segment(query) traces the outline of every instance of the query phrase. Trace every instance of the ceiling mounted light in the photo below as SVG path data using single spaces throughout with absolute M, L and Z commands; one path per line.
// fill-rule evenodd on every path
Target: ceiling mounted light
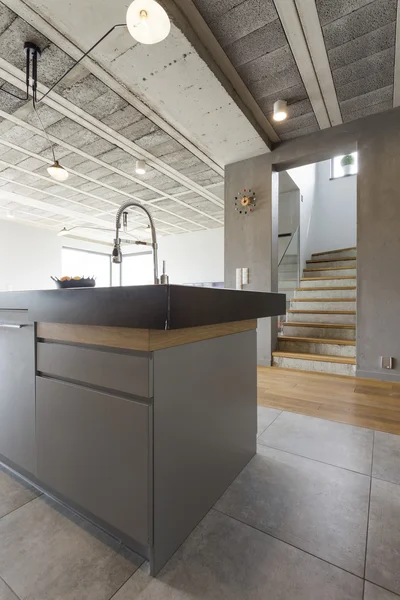
M 12 219 L 16 218 L 15 217 L 14 213 L 10 211 L 8 211 L 7 214 L 7 218 Z
M 69 175 L 67 171 L 61 166 L 57 160 L 55 160 L 55 161 L 52 165 L 47 168 L 47 171 L 52 178 L 59 182 L 63 182 L 67 180 Z
M 129 32 L 134 39 L 139 42 L 145 44 L 155 44 L 165 39 L 169 34 L 171 25 L 168 15 L 162 6 L 154 0 L 134 0 L 128 8 L 126 16 L 126 22 Z
M 282 121 L 286 119 L 287 117 L 287 101 L 283 100 L 277 100 L 274 104 L 273 113 L 273 117 L 275 121 Z
M 57 233 L 57 236 L 61 237 L 66 235 L 70 232 L 66 228 L 65 226 L 62 230 Z
M 143 175 L 146 173 L 146 162 L 143 160 L 137 160 L 136 163 L 135 170 L 136 174 Z

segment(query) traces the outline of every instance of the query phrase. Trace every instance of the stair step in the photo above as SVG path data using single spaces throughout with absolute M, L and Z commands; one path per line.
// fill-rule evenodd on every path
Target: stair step
M 302 277 L 299 282 L 320 282 L 321 286 L 319 287 L 325 287 L 324 282 L 332 282 L 331 285 L 337 284 L 337 286 L 341 284 L 346 285 L 347 282 L 353 286 L 356 282 L 356 275 L 335 275 L 333 276 L 328 276 Z
M 356 298 L 313 298 L 302 298 L 292 297 L 291 302 L 290 309 L 301 310 L 305 310 L 316 313 L 323 311 L 336 311 L 334 312 L 342 311 L 355 310 L 356 306 Z
M 351 341 L 355 341 L 356 335 L 356 327 L 354 324 L 322 323 L 296 322 L 289 321 L 291 322 L 282 323 L 285 336 L 294 337 L 302 337 L 317 338 L 322 340 L 331 338 Z
M 356 371 L 356 359 L 353 357 L 344 357 L 318 354 L 304 353 L 273 352 L 273 366 L 275 367 L 299 369 L 309 371 L 331 373 L 345 375 L 354 376 Z
M 322 289 L 325 290 L 341 290 L 339 291 L 346 290 L 357 290 L 356 286 L 328 286 L 323 288 L 313 287 L 305 287 L 295 288 L 295 291 L 318 291 Z
M 310 301 L 314 301 L 318 299 L 327 300 L 342 300 L 351 299 L 356 302 L 356 287 L 349 289 L 344 286 L 342 287 L 332 288 L 328 286 L 327 287 L 311 288 L 306 287 L 302 288 L 296 288 L 294 291 L 295 300 L 310 299 Z
M 291 309 L 287 311 L 290 313 L 296 313 L 317 314 L 336 314 L 353 315 L 357 314 L 355 310 L 315 310 L 295 309 Z
M 356 358 L 352 357 L 343 357 L 331 355 L 323 355 L 308 353 L 304 353 L 282 352 L 276 351 L 272 353 L 273 357 L 291 358 L 295 358 L 304 360 L 328 362 L 336 363 L 349 364 L 356 365 Z
M 278 337 L 278 341 L 295 341 L 311 343 L 318 343 L 329 344 L 342 345 L 355 346 L 356 342 L 353 340 L 337 339 L 307 337 L 287 336 L 283 335 Z
M 330 278 L 337 276 L 350 276 L 354 278 L 356 277 L 356 266 L 341 266 L 335 267 L 308 268 L 303 269 L 303 276 L 312 278 L 321 277 L 326 277 L 331 276 Z
M 357 248 L 355 247 L 351 247 L 347 248 L 343 248 L 335 250 L 325 251 L 323 252 L 313 253 L 312 256 L 319 256 L 328 254 L 329 255 L 334 254 L 340 252 L 352 251 L 356 251 Z
M 327 258 L 311 259 L 306 261 L 308 265 L 309 263 L 316 264 L 325 262 L 350 261 L 356 261 L 356 257 L 343 257 L 337 258 L 333 257 L 331 258 Z
M 296 297 L 295 302 L 354 302 L 357 300 L 353 297 L 349 298 L 342 297 L 344 298 L 334 298 L 336 297 L 330 298 L 332 297 L 320 298 L 304 297 L 302 298 L 297 298 Z
M 356 357 L 356 350 L 355 341 L 351 340 L 330 340 L 323 338 L 305 338 L 293 336 L 279 336 L 277 350 L 281 352 L 314 354 L 323 355 L 328 355 L 344 357 Z
M 332 259 L 319 260 L 317 261 L 307 261 L 306 268 L 325 269 L 334 269 L 340 267 L 352 268 L 357 266 L 357 262 L 355 258 L 338 258 L 334 260 Z
M 322 271 L 327 270 L 331 271 L 350 270 L 348 269 L 356 270 L 356 266 L 340 266 L 336 267 L 332 266 L 332 267 L 325 268 L 317 267 L 306 268 L 303 270 L 307 272 Z
M 303 327 L 323 328 L 350 329 L 356 329 L 356 324 L 348 324 L 326 323 L 300 322 L 293 322 L 287 321 L 282 325 L 286 326 Z
M 325 321 L 329 323 L 354 324 L 356 319 L 356 310 L 324 310 L 310 309 L 312 310 L 304 309 L 287 309 L 288 318 L 290 317 L 293 322 L 314 322 L 324 323 Z

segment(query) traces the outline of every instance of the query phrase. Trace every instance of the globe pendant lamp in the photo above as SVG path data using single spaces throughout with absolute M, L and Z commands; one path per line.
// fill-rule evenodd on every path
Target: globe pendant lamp
M 137 41 L 143 44 L 155 44 L 165 39 L 169 34 L 171 25 L 168 15 L 162 6 L 155 0 L 134 0 L 129 7 L 127 11 L 126 20 L 127 27 L 132 37 Z
M 55 161 L 52 165 L 47 168 L 47 171 L 51 177 L 55 180 L 59 182 L 63 182 L 67 180 L 68 178 L 68 171 L 61 166 L 57 160 L 55 160 Z

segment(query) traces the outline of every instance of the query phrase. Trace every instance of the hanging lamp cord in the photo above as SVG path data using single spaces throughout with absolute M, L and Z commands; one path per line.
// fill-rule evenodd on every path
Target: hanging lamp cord
M 45 135 L 50 144 L 54 162 L 56 162 L 56 158 L 54 148 L 54 142 L 52 142 L 44 126 L 41 118 L 36 106 L 53 91 L 56 86 L 74 69 L 105 39 L 117 28 L 127 27 L 125 23 L 123 24 L 117 24 L 112 27 L 83 54 L 57 81 L 38 99 L 37 92 L 38 79 L 37 70 L 38 50 L 31 52 L 26 48 L 26 70 L 25 68 L 26 93 L 24 97 L 7 90 L 2 87 L 0 91 L 5 93 L 21 101 L 29 101 L 29 91 L 32 69 L 32 103 L 35 114 Z

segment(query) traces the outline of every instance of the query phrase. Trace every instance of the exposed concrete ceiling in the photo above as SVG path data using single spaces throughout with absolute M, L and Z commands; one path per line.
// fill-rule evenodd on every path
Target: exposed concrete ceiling
M 0 3 L 0 219 L 11 209 L 17 218 L 54 229 L 76 225 L 103 229 L 81 231 L 85 237 L 110 240 L 110 233 L 101 230 L 112 228 L 117 206 L 128 198 L 139 199 L 151 207 L 161 236 L 223 226 L 223 167 L 228 163 L 268 151 L 270 143 L 293 138 L 390 108 L 400 102 L 400 58 L 395 61 L 397 0 L 199 0 L 159 0 L 169 11 L 173 22 L 169 38 L 153 47 L 136 44 L 124 28 L 116 30 L 38 106 L 40 115 L 59 159 L 71 172 L 66 184 L 56 184 L 45 171 L 52 158 L 50 144 L 29 104 L 2 93 L 1 88 L 24 92 L 24 41 L 34 41 L 44 50 L 39 65 L 39 97 L 111 26 L 124 20 L 129 0 L 115 0 L 111 3 L 88 0 L 5 0 Z M 277 98 L 289 101 L 289 118 L 280 124 L 272 121 L 272 106 Z M 140 237 L 146 237 L 145 216 L 137 213 L 130 218 L 132 231 Z M 133 165 L 138 157 L 146 160 L 149 168 L 145 176 L 136 176 Z
M 197 8 L 266 115 L 270 119 L 274 100 L 285 99 L 289 104 L 289 118 L 281 124 L 273 124 L 282 141 L 308 134 L 328 126 L 335 125 L 393 108 L 394 61 L 396 40 L 396 22 L 397 0 L 219 0 L 193 0 Z M 400 79 L 400 63 L 396 71 Z M 400 102 L 399 92 L 395 105 Z M 400 80 L 396 87 L 400 90 Z
M 80 225 L 84 236 L 96 239 L 112 239 L 112 233 L 88 229 L 92 227 L 112 228 L 117 207 L 128 198 L 140 200 L 150 207 L 161 236 L 223 226 L 223 168 L 226 163 L 267 151 L 267 146 L 217 79 L 180 31 L 173 24 L 170 36 L 159 45 L 147 47 L 135 43 L 125 29 L 118 30 L 64 80 L 37 107 L 50 141 L 43 132 L 30 102 L 19 101 L 1 91 L 1 86 L 23 96 L 25 75 L 24 41 L 33 41 L 41 47 L 43 53 L 38 66 L 39 98 L 110 25 L 124 20 L 127 2 L 115 0 L 112 4 L 103 4 L 100 11 L 95 3 L 71 0 L 68 4 L 50 0 L 31 3 L 35 11 L 19 0 L 10 0 L 0 5 L 0 219 L 11 211 L 15 217 L 55 229 Z M 71 173 L 65 184 L 58 184 L 49 177 L 46 168 L 52 161 L 50 143 L 55 144 L 57 158 Z M 141 226 L 138 237 L 147 237 L 146 216 L 137 211 L 130 218 L 131 230 Z M 148 172 L 141 177 L 134 173 L 136 158 L 146 159 Z

